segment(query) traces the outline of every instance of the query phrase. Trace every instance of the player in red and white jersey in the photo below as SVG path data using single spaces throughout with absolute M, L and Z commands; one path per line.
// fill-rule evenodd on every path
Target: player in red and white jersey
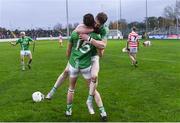
M 136 55 L 138 51 L 139 45 L 139 36 L 136 31 L 136 27 L 134 27 L 133 26 L 132 31 L 128 36 L 127 48 L 129 51 L 129 56 L 131 60 L 133 66 L 134 65 L 136 68 L 137 66 L 137 64 Z
M 63 45 L 63 39 L 61 34 L 59 34 L 59 42 L 61 48 Z

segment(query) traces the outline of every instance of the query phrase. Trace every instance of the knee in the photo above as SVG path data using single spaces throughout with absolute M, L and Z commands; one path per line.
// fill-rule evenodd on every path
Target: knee
M 66 68 L 64 71 L 64 74 L 68 74 L 69 72 L 68 68 L 67 70 Z
M 70 93 L 74 94 L 75 90 L 74 88 L 72 89 L 73 88 L 68 88 L 68 93 Z
M 96 83 L 97 79 L 97 77 L 98 76 L 94 75 L 91 77 L 91 81 L 95 83 Z

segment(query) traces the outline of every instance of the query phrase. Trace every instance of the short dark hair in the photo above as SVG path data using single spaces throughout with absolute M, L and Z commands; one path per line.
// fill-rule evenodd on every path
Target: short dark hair
M 86 26 L 90 27 L 94 27 L 95 22 L 94 17 L 92 14 L 88 13 L 89 14 L 85 14 L 83 17 L 83 22 Z
M 137 29 L 134 25 L 132 28 L 132 31 L 137 31 Z
M 98 13 L 96 17 L 97 19 L 100 23 L 102 26 L 105 22 L 106 24 L 107 18 L 108 20 L 107 14 L 103 13 L 105 12 L 101 12 L 99 13 Z

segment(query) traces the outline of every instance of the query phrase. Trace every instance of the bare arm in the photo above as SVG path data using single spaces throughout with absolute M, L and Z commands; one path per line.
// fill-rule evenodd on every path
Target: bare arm
M 9 41 L 10 44 L 14 46 L 18 45 L 17 44 L 16 42 Z
M 100 40 L 91 39 L 91 44 L 95 46 L 96 48 L 101 49 L 105 49 L 107 44 L 107 40 L 103 40 L 99 41 Z
M 99 49 L 97 49 L 97 52 L 100 58 L 101 57 L 104 55 L 104 48 L 103 50 Z
M 84 24 L 80 24 L 76 27 L 75 31 L 80 34 L 88 34 L 94 31 L 94 29 L 92 28 L 90 28 L 84 25 Z
M 128 50 L 129 47 L 130 35 L 128 35 L 127 44 L 126 42 L 126 47 Z
M 66 54 L 67 58 L 69 59 L 69 58 L 71 54 L 72 47 L 72 43 L 69 42 L 67 47 Z
M 88 41 L 97 48 L 100 49 L 105 49 L 105 48 L 107 44 L 107 40 L 104 39 L 100 41 L 101 40 L 96 40 L 92 38 L 86 34 L 80 34 L 80 38 L 83 40 Z

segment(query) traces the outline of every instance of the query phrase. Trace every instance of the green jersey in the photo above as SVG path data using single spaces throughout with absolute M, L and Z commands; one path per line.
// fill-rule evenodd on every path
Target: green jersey
M 100 33 L 99 33 L 101 37 L 102 41 L 103 39 L 106 40 L 107 40 L 109 32 L 109 28 L 105 25 L 102 25 L 100 28 Z M 95 46 L 93 46 L 92 55 L 93 56 L 97 55 L 97 50 Z
M 16 41 L 16 44 L 20 44 L 21 48 L 21 50 L 29 50 L 29 42 L 34 41 L 29 37 L 23 37 L 25 38 L 21 38 Z
M 80 40 L 79 37 L 78 33 L 76 32 L 72 32 L 69 42 L 72 44 L 72 48 L 70 57 L 69 62 L 74 68 L 79 68 L 81 69 L 89 67 L 91 65 L 91 61 L 92 51 L 93 46 L 90 44 Z M 90 36 L 95 39 L 98 40 L 100 40 L 101 39 L 99 34 L 94 33 L 90 33 Z
M 102 25 L 100 28 L 100 34 L 103 41 L 103 39 L 106 40 L 108 39 L 109 29 L 106 25 Z

